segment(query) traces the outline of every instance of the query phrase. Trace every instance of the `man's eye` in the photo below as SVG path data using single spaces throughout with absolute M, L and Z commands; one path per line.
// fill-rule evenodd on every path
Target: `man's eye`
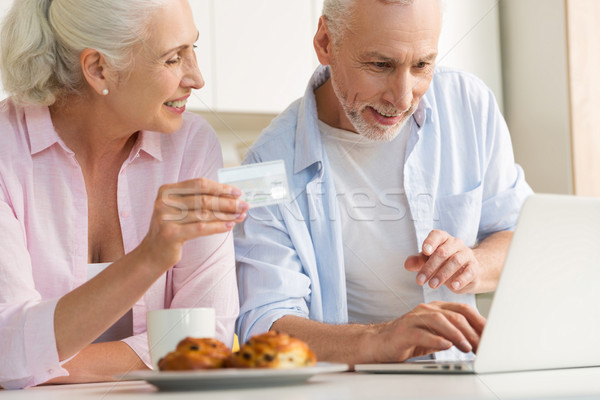
M 375 68 L 380 69 L 384 69 L 388 67 L 390 65 L 386 62 L 373 62 L 372 64 Z
M 418 62 L 420 63 L 416 64 L 416 68 L 421 69 L 422 69 L 426 68 L 429 64 L 426 62 Z

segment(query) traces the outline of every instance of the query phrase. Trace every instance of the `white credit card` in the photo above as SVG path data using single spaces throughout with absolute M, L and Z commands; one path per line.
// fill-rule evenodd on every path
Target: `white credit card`
M 239 188 L 242 192 L 241 199 L 245 201 L 252 207 L 266 206 L 283 202 L 289 200 L 289 190 L 284 162 L 281 160 L 273 161 L 228 168 L 218 169 L 218 181 Z

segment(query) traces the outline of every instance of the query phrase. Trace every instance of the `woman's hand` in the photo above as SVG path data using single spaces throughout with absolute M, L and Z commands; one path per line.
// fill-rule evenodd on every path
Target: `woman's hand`
M 240 190 L 228 185 L 222 184 L 204 178 L 200 178 L 172 184 L 164 185 L 160 187 L 155 203 L 149 230 L 141 245 L 154 264 L 160 265 L 162 269 L 160 273 L 174 265 L 180 260 L 182 246 L 187 241 L 198 237 L 230 231 L 236 223 L 243 221 L 249 207 L 247 203 L 238 199 L 241 194 Z

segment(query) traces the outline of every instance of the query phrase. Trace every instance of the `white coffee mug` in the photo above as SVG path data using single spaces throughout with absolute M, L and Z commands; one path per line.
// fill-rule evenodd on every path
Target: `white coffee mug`
M 168 353 L 174 350 L 179 342 L 186 337 L 203 338 L 215 338 L 216 317 L 214 308 L 182 308 L 180 309 L 168 309 L 152 310 L 147 312 L 147 325 L 148 343 L 153 369 L 158 370 L 158 361 Z

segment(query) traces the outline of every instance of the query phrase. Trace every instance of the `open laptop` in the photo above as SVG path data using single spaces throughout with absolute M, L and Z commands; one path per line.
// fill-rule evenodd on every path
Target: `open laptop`
M 364 364 L 355 366 L 357 371 L 384 373 L 487 373 L 566 368 L 600 366 L 600 199 L 561 195 L 536 194 L 529 197 L 523 206 L 493 301 L 475 360 L 471 362 L 421 361 L 386 364 Z

